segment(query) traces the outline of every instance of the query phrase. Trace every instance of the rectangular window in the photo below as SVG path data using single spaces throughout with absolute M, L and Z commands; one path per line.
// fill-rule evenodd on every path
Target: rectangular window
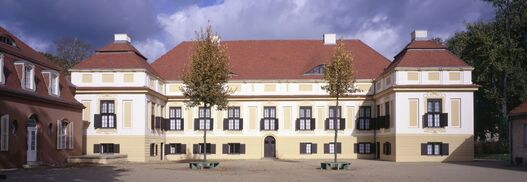
M 240 107 L 230 107 L 228 108 L 227 129 L 230 130 L 241 130 L 243 126 L 242 125 L 240 115 Z
M 263 124 L 262 130 L 277 130 L 278 126 L 277 126 L 276 109 L 275 107 L 264 107 L 264 116 L 262 120 Z
M 26 64 L 24 64 L 24 75 L 23 80 L 24 88 L 29 89 L 34 89 L 34 67 Z
M 68 123 L 59 121 L 58 123 L 57 121 L 57 125 L 58 145 L 58 149 L 66 149 L 67 140 L 68 130 Z
M 314 122 L 312 122 L 312 107 L 306 106 L 302 106 L 299 110 L 299 116 L 298 129 L 301 130 L 312 130 L 316 127 L 311 124 L 314 124 Z
M 327 154 L 332 154 L 336 152 L 336 153 L 340 154 L 341 152 L 341 143 L 339 142 L 335 143 L 337 144 L 333 143 L 328 143 L 324 144 L 324 153 Z M 311 149 L 312 153 L 317 153 L 313 150 L 316 150 L 316 144 L 313 144 L 312 142 L 312 147 Z
M 170 107 L 169 110 L 169 130 L 183 130 L 183 123 L 182 112 L 182 108 L 180 107 Z
M 5 83 L 4 72 L 4 53 L 3 55 L 0 51 L 0 84 L 4 84 Z
M 358 153 L 361 154 L 371 154 L 372 152 L 372 150 L 371 149 L 373 144 L 371 143 L 358 143 Z
M 2 115 L 0 119 L 0 151 L 8 151 L 9 141 L 9 115 L 5 114 L 6 115 Z
M 334 143 L 330 143 L 329 146 L 329 153 L 331 154 L 335 153 L 335 144 Z
M 369 106 L 362 106 L 360 107 L 359 108 L 359 116 L 357 124 L 357 128 L 360 130 L 368 130 L 370 129 L 371 113 L 371 107 Z
M 50 73 L 50 78 L 49 82 L 50 80 L 49 89 L 48 87 L 50 94 L 55 95 L 59 95 L 59 77 L 58 73 Z
M 100 143 L 101 150 L 100 148 L 101 153 L 115 153 L 115 151 L 114 144 L 108 143 L 102 143 L 101 145 Z
M 427 127 L 441 127 L 440 120 L 441 115 L 442 111 L 442 103 L 441 99 L 428 99 L 427 104 L 427 116 L 426 114 L 427 120 Z
M 115 128 L 116 126 L 115 108 L 114 101 L 112 100 L 101 100 L 101 108 L 100 112 L 101 118 L 101 128 Z
M 421 144 L 421 154 L 424 155 L 435 156 L 439 156 L 448 155 L 449 153 L 449 147 L 448 143 L 434 142 L 427 142 L 429 143 L 425 143 Z
M 306 154 L 311 154 L 312 153 L 311 149 L 312 145 L 311 143 L 306 143 L 305 148 Z
M 341 118 L 341 109 L 340 105 L 337 109 L 335 106 L 330 106 L 329 109 L 329 115 L 328 128 L 329 130 L 333 130 L 335 129 L 335 125 L 336 123 L 336 128 L 339 130 L 343 127 L 339 125 L 342 123 L 340 122 Z
M 386 155 L 391 155 L 391 144 L 389 142 L 385 142 L 384 144 L 383 142 L 383 154 Z
M 214 146 L 212 144 L 208 143 L 206 145 L 207 149 L 206 147 L 207 151 L 206 149 L 207 154 L 211 154 L 216 152 L 213 152 L 213 148 Z M 199 154 L 203 154 L 205 151 L 204 145 L 205 144 L 202 143 L 198 144 L 198 148 Z
M 300 154 L 316 154 L 317 152 L 317 144 L 315 143 L 300 143 Z M 324 144 L 327 145 L 328 145 L 328 150 L 329 150 L 329 144 Z M 330 153 L 328 152 L 330 151 L 326 151 L 326 153 Z M 334 152 L 334 149 L 333 150 Z
M 167 147 L 168 149 L 166 153 L 169 154 L 184 154 L 186 153 L 185 149 L 186 151 L 186 146 L 185 144 L 177 143 L 170 143 L 172 144 L 168 144 L 164 147 Z
M 228 146 L 228 153 L 231 154 L 239 154 L 240 152 L 240 143 L 230 143 L 226 146 Z
M 201 130 L 208 129 L 206 130 L 211 130 L 211 124 L 212 120 L 211 115 L 211 110 L 210 108 L 200 107 L 199 110 L 199 129 Z

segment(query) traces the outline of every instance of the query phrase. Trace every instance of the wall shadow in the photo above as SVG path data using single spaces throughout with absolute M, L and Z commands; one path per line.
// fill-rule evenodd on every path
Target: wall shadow
M 13 171 L 4 172 L 0 172 L 0 175 L 5 175 L 7 181 L 121 181 L 117 178 L 124 175 L 122 174 L 128 172 L 128 170 L 113 166 L 95 166 L 92 165 L 88 166 L 73 167 L 57 168 L 47 168 L 25 169 L 21 169 Z

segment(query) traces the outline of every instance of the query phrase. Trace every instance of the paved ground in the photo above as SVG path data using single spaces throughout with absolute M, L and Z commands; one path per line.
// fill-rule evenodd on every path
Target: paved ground
M 176 163 L 172 162 L 160 163 L 128 163 L 103 166 L 90 166 L 58 168 L 23 169 L 14 171 L 0 172 L 3 175 L 7 175 L 7 181 L 115 181 L 136 181 L 147 182 L 180 181 L 192 182 L 197 181 L 227 181 L 231 182 L 244 181 L 337 181 L 413 181 L 420 182 L 447 181 L 451 182 L 464 181 L 505 181 L 509 182 L 516 181 L 527 182 L 527 168 L 518 168 L 508 167 L 504 162 L 482 161 L 455 163 L 400 163 L 365 160 L 349 160 L 353 166 L 351 170 L 341 171 L 327 171 L 319 170 L 320 161 L 311 160 L 307 161 L 284 161 L 262 160 L 252 160 L 250 161 L 221 161 L 221 169 L 207 170 L 190 170 L 187 163 Z

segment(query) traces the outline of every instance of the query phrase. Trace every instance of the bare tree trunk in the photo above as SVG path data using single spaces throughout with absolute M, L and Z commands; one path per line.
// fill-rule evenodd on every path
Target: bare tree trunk
M 336 164 L 337 160 L 337 138 L 338 132 L 337 123 L 337 119 L 334 118 L 338 118 L 339 122 L 340 121 L 340 117 L 338 117 L 338 106 L 339 96 L 337 96 L 336 99 L 336 107 L 333 112 L 334 112 L 333 126 L 334 128 L 334 151 L 333 149 L 334 157 L 334 161 Z
M 207 129 L 208 131 L 207 126 L 207 120 L 204 120 L 204 134 L 203 138 L 204 142 L 203 144 L 204 150 L 204 160 L 206 163 L 207 159 L 207 146 L 206 143 L 207 145 L 206 141 L 207 143 L 206 139 Z M 206 112 L 208 108 L 206 103 L 204 108 L 205 108 L 204 114 L 205 114 L 206 117 Z

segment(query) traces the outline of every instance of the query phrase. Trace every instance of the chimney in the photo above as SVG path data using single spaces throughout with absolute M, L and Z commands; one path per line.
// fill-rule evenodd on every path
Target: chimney
M 325 45 L 335 45 L 336 43 L 336 34 L 333 34 L 327 33 L 323 35 L 324 46 Z
M 126 34 L 114 34 L 114 42 L 126 42 L 131 43 L 131 38 Z
M 411 39 L 412 41 L 419 40 L 428 40 L 427 33 L 427 31 L 425 30 L 414 30 L 411 34 Z

